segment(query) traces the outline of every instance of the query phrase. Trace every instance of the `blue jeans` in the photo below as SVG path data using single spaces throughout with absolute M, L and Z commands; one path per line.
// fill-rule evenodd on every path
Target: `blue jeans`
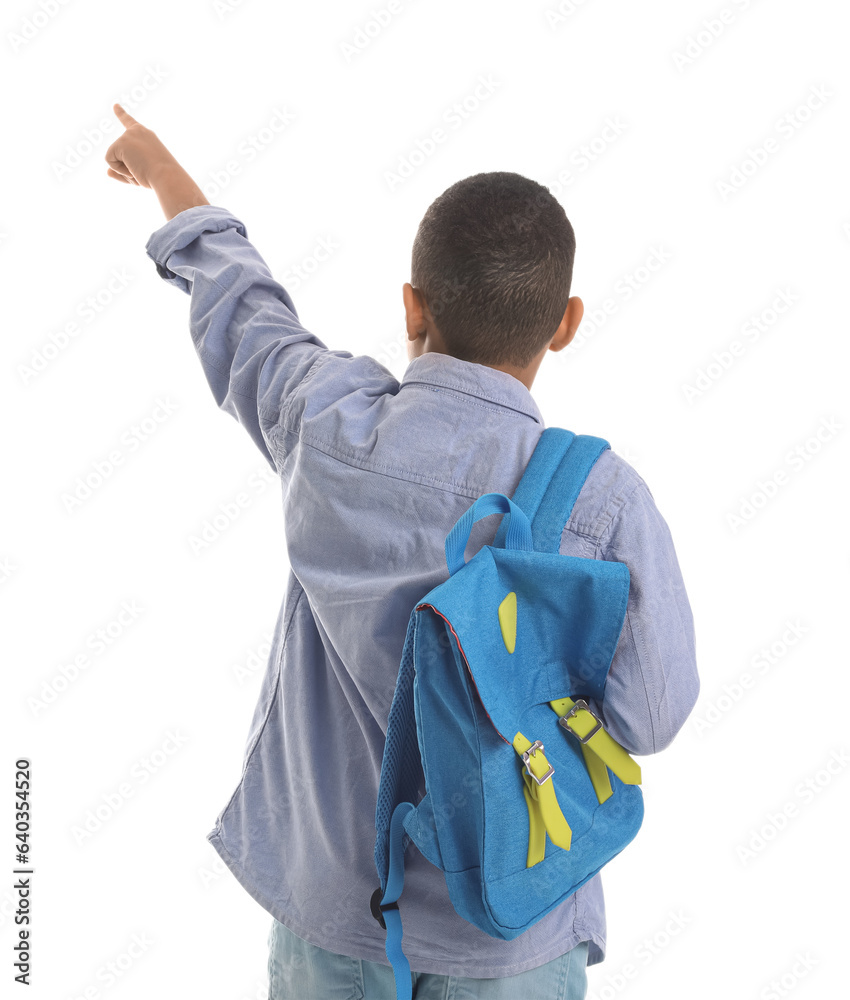
M 269 1000 L 396 1000 L 393 972 L 388 965 L 337 955 L 305 942 L 275 919 L 269 934 Z M 560 1000 L 585 1000 L 587 984 L 586 977 L 587 942 L 582 942 L 560 957 L 529 971 L 501 979 L 481 979 L 412 972 L 413 1000 Z

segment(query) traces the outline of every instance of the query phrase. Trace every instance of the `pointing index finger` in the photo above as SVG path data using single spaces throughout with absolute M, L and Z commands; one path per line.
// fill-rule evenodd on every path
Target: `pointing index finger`
M 121 123 L 125 128 L 129 128 L 131 125 L 140 124 L 118 103 L 113 104 L 113 110 Z

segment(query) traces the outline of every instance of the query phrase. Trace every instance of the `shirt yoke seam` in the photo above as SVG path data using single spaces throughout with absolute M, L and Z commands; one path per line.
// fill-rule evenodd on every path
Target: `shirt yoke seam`
M 361 457 L 352 452 L 347 452 L 332 443 L 317 437 L 311 439 L 302 433 L 300 437 L 301 443 L 343 463 L 362 470 L 406 482 L 429 486 L 457 495 L 466 496 L 476 500 L 481 494 L 482 489 L 465 483 L 450 483 L 434 477 L 412 474 L 405 470 L 385 464 L 373 463 L 365 464 Z M 286 432 L 298 434 L 292 427 L 284 427 Z

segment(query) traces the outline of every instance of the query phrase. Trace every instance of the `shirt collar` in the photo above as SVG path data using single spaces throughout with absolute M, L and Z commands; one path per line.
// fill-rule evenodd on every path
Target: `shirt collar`
M 507 372 L 481 364 L 470 362 L 442 353 L 430 351 L 413 359 L 409 363 L 401 381 L 401 386 L 417 383 L 424 383 L 457 390 L 513 409 L 530 417 L 540 424 L 544 423 L 542 415 L 528 388 L 519 379 Z

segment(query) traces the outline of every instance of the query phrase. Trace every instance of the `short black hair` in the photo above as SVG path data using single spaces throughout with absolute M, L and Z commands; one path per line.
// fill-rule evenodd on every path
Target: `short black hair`
M 429 206 L 419 226 L 412 250 L 411 284 L 421 292 L 436 323 L 449 355 L 480 364 L 527 366 L 553 337 L 564 315 L 569 298 L 575 250 L 575 234 L 563 208 L 546 187 L 514 172 L 477 173 L 452 185 Z

